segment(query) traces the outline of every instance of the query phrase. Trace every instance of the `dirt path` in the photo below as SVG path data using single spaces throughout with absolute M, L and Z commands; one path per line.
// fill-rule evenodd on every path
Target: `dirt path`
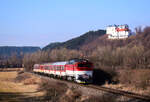
M 15 82 L 15 80 L 14 80 L 17 76 L 17 72 L 15 71 L 12 71 L 8 72 L 0 72 L 0 102 L 34 102 L 35 99 L 35 102 L 37 98 L 39 101 L 41 96 L 42 98 L 43 92 L 39 92 L 37 91 L 38 87 L 38 85 L 36 84 L 26 85 L 22 82 Z

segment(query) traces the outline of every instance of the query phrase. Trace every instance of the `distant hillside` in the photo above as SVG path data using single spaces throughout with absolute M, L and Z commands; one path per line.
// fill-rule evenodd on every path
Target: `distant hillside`
M 90 31 L 78 37 L 72 39 L 65 42 L 59 43 L 61 42 L 52 43 L 43 48 L 42 50 L 49 50 L 47 49 L 51 50 L 56 48 L 60 48 L 64 47 L 68 49 L 80 49 L 81 47 L 82 46 L 88 44 L 88 43 L 93 41 L 97 38 L 105 34 L 107 32 L 104 30 L 99 30 L 97 31 Z
M 37 52 L 35 51 L 42 50 L 38 47 L 22 47 L 8 46 L 1 46 L 0 49 L 0 55 L 3 56 L 9 56 L 13 54 L 22 55 L 20 54 L 30 53 Z
M 146 27 L 142 32 L 139 32 L 135 35 L 133 35 L 126 39 L 116 39 L 114 40 L 108 39 L 107 35 L 102 35 L 104 36 L 96 37 L 98 38 L 94 40 L 85 45 L 81 46 L 81 49 L 85 51 L 89 51 L 94 50 L 98 47 L 111 46 L 112 48 L 116 48 L 121 47 L 128 46 L 132 47 L 130 46 L 141 45 L 142 45 L 146 48 L 144 49 L 150 50 L 150 27 Z

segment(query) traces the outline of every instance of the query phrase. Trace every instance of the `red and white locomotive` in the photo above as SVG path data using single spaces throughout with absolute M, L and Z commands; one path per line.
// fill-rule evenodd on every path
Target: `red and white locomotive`
M 78 83 L 90 83 L 92 82 L 93 70 L 93 65 L 90 61 L 83 59 L 72 59 L 72 60 L 61 62 L 50 63 L 40 64 L 35 64 L 33 70 L 35 73 L 39 73 L 46 74 L 50 76 L 61 78 L 63 78 L 69 80 L 73 80 Z

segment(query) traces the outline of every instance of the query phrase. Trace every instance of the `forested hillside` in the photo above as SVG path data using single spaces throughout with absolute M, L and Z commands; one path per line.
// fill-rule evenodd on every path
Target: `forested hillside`
M 80 49 L 81 46 L 88 44 L 88 43 L 93 41 L 97 38 L 105 34 L 107 32 L 104 30 L 99 30 L 97 31 L 90 31 L 78 37 L 72 39 L 65 42 L 59 43 L 61 42 L 52 43 L 43 48 L 43 50 L 47 50 L 47 49 L 51 50 L 56 48 L 60 48 L 75 49 Z
M 101 36 L 85 45 L 84 45 L 80 48 L 85 51 L 90 51 L 94 50 L 99 47 L 104 47 L 109 46 L 113 49 L 119 48 L 122 47 L 130 47 L 137 46 L 139 45 L 144 46 L 145 50 L 150 50 L 150 27 L 146 27 L 145 30 L 144 28 L 142 32 L 140 28 L 139 31 L 137 28 L 136 35 L 133 35 L 126 39 L 117 39 L 113 40 L 107 39 L 107 35 L 105 35 Z
M 0 55 L 3 56 L 12 56 L 10 55 L 14 54 L 18 55 L 28 53 L 33 53 L 41 49 L 38 47 L 22 47 L 8 46 L 1 46 L 0 49 Z
M 11 46 L 2 46 L 4 47 L 0 47 L 0 68 L 16 67 L 22 67 L 22 60 L 24 56 L 24 55 L 28 53 L 29 54 L 34 53 L 41 50 L 39 47 L 17 47 L 13 46 L 15 47 Z
M 136 31 L 136 35 L 130 36 L 129 38 L 125 39 L 120 39 L 113 40 L 107 39 L 107 35 L 105 34 L 105 30 L 91 31 L 81 36 L 67 41 L 62 43 L 54 43 L 47 46 L 41 51 L 35 53 L 24 57 L 27 62 L 29 61 L 30 57 L 31 57 L 33 63 L 38 63 L 51 62 L 67 60 L 71 58 L 87 58 L 91 60 L 95 63 L 95 67 L 98 68 L 106 68 L 104 67 L 113 68 L 118 68 L 122 67 L 123 68 L 149 68 L 150 66 L 150 27 L 146 27 L 146 28 L 142 30 Z M 51 49 L 49 50 L 46 49 Z

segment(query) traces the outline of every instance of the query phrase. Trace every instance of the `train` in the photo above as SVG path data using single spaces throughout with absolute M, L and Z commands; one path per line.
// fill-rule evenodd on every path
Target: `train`
M 49 63 L 35 64 L 33 68 L 33 72 L 41 74 L 43 74 L 47 75 L 51 77 L 64 79 L 67 80 L 71 80 L 76 82 L 77 83 L 92 83 L 93 79 L 92 81 L 93 75 L 93 63 L 86 59 L 72 59 L 68 61 L 63 61 L 59 62 Z

